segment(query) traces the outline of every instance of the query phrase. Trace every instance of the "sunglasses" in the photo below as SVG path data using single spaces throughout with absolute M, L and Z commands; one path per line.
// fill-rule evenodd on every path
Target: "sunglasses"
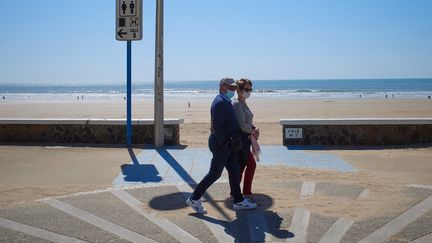
M 251 88 L 249 89 L 241 89 L 247 92 L 250 92 L 254 90 Z

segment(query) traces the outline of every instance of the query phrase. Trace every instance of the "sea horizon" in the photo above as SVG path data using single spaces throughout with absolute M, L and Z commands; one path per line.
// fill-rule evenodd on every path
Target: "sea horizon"
M 385 78 L 381 79 L 297 79 L 253 80 L 253 96 L 257 98 L 274 99 L 306 99 L 329 98 L 413 98 L 423 99 L 432 96 L 432 78 Z M 78 82 L 74 83 L 68 82 L 30 82 L 6 83 L 0 83 L 0 100 L 71 100 L 80 99 L 97 100 L 124 99 L 127 85 L 113 82 Z M 191 81 L 165 81 L 164 91 L 166 99 L 206 99 L 211 98 L 218 93 L 218 80 L 195 80 Z M 134 98 L 153 98 L 154 83 L 150 81 L 132 82 L 132 93 Z

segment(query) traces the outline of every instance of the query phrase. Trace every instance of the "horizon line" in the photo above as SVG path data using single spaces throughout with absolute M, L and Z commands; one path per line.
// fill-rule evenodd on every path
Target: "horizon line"
M 311 81 L 348 80 L 354 81 L 355 80 L 402 80 L 406 79 L 413 80 L 423 80 L 432 79 L 432 77 L 388 77 L 386 78 L 308 78 L 286 79 L 281 78 L 273 79 L 251 79 L 254 81 Z M 21 81 L 0 81 L 0 85 L 28 84 L 73 84 L 74 82 L 77 84 L 91 83 L 92 84 L 119 84 L 126 81 L 121 80 L 117 81 L 89 81 L 81 80 L 83 81 L 72 80 L 64 81 L 66 80 L 60 81 L 25 81 L 19 80 Z M 219 79 L 198 79 L 188 80 L 181 79 L 177 80 L 164 80 L 164 82 L 202 82 L 219 81 Z M 137 81 L 133 81 L 133 83 L 140 83 L 138 84 L 147 83 L 153 83 L 155 80 L 141 80 Z

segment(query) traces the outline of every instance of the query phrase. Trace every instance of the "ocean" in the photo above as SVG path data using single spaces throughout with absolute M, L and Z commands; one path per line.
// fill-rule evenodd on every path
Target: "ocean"
M 353 98 L 387 98 L 407 99 L 411 98 L 426 99 L 432 95 L 432 77 L 423 79 L 342 79 L 310 80 L 259 80 L 253 81 L 253 98 L 264 99 L 330 99 Z M 33 100 L 74 100 L 78 99 L 95 100 L 124 100 L 126 89 L 125 84 L 79 83 L 75 84 L 67 83 L 49 83 L 39 84 L 30 82 L 15 84 L 0 84 L 0 100 L 12 101 Z M 165 81 L 164 86 L 164 98 L 169 99 L 212 99 L 218 92 L 218 81 Z M 132 83 L 132 91 L 133 99 L 140 98 L 153 98 L 153 83 L 148 82 Z

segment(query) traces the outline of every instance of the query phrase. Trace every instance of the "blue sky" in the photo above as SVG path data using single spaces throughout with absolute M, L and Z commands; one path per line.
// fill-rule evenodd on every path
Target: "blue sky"
M 432 0 L 300 0 L 165 0 L 165 30 L 164 34 L 165 80 L 216 80 L 224 76 L 247 77 L 254 79 L 317 79 L 340 78 L 412 78 L 432 77 Z M 115 0 L 76 0 L 70 1 L 38 0 L 0 1 L 0 24 L 2 33 L 0 37 L 0 83 L 29 82 L 108 82 L 123 83 L 125 79 L 126 42 L 115 41 Z M 133 42 L 132 50 L 133 62 L 133 82 L 154 81 L 155 0 L 144 0 L 144 36 L 142 41 Z

